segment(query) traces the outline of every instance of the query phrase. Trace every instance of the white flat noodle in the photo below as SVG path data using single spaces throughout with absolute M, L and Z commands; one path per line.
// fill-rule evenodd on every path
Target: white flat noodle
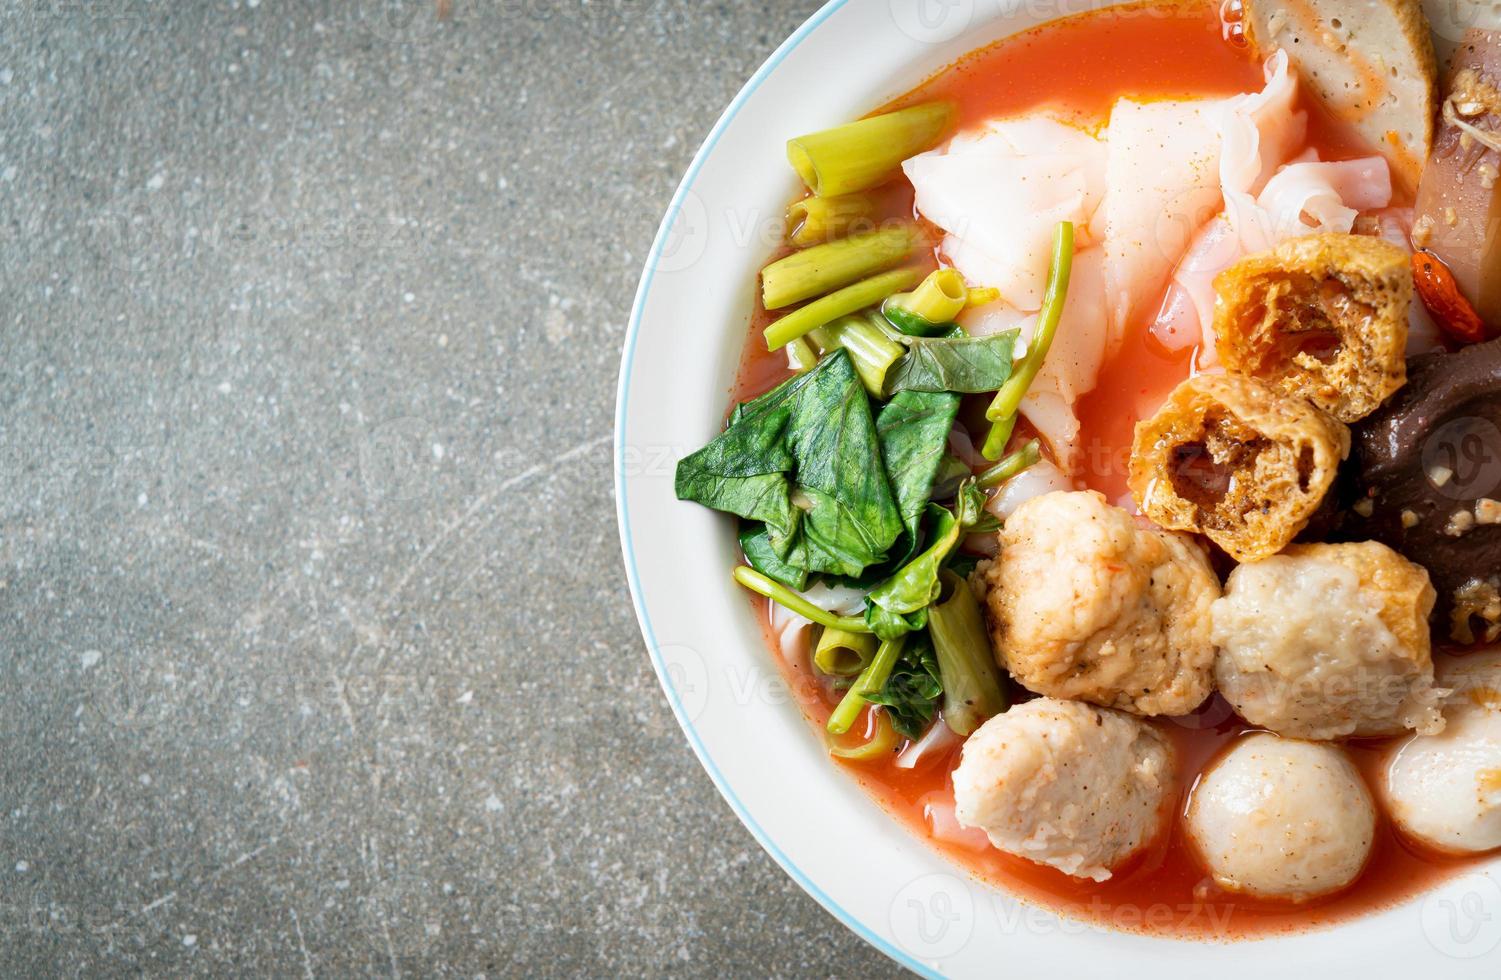
M 1020 406 L 1020 412 L 1037 430 L 1042 439 L 1047 442 L 1055 457 L 1070 470 L 1074 467 L 1080 426 L 1071 405 L 1050 388 L 1040 388 L 1034 384 L 1023 399 Z
M 961 313 L 957 320 L 970 336 L 978 337 L 991 336 L 1010 329 L 1026 327 L 1026 336 L 1030 336 L 1031 325 L 1035 324 L 1036 314 L 1015 308 L 1002 300 L 981 306 L 968 308 Z M 1019 348 L 1016 355 L 1023 353 Z
M 859 590 L 842 586 L 834 586 L 819 582 L 802 593 L 803 597 L 817 607 L 836 615 L 843 616 L 854 615 L 862 611 L 865 605 L 865 594 Z
M 783 660 L 795 664 L 805 651 L 803 640 L 806 630 L 813 624 L 810 620 L 774 602 L 768 601 L 768 619 L 773 633 L 777 636 L 779 649 Z
M 1319 162 L 1311 151 L 1293 160 L 1290 155 L 1306 140 L 1306 114 L 1296 111 L 1297 78 L 1288 72 L 1286 55 L 1280 51 L 1267 62 L 1265 90 L 1227 101 L 1216 120 L 1224 144 L 1219 167 L 1224 211 L 1199 229 L 1178 265 L 1150 332 L 1158 341 L 1175 350 L 1200 345 L 1199 366 L 1211 367 L 1217 363 L 1211 325 L 1215 301 L 1214 278 L 1242 257 L 1267 250 L 1292 237 L 1316 233 L 1351 231 L 1358 212 L 1388 206 L 1392 191 L 1388 164 L 1380 157 L 1331 163 Z
M 1025 470 L 1002 485 L 996 493 L 990 497 L 986 507 L 987 511 L 1004 521 L 1025 501 L 1055 491 L 1071 491 L 1076 487 L 1066 474 L 1051 462 L 1045 459 Z
M 1289 59 L 1280 49 L 1265 63 L 1266 84 L 1262 91 L 1230 99 L 1216 119 L 1223 146 L 1220 167 L 1220 181 L 1226 218 L 1241 238 L 1240 254 L 1250 254 L 1268 248 L 1264 218 L 1258 211 L 1256 198 L 1279 167 L 1289 162 L 1295 149 L 1306 141 L 1307 121 L 1305 113 L 1294 111 L 1298 92 L 1296 75 L 1289 71 Z
M 941 754 L 962 742 L 962 738 L 951 730 L 940 713 L 935 718 L 922 738 L 912 743 L 898 755 L 894 765 L 901 769 L 913 769 L 926 758 Z
M 1121 99 L 1113 109 L 1106 136 L 1108 151 L 1106 177 L 1108 190 L 1096 218 L 1094 232 L 1105 241 L 1104 278 L 1113 339 L 1118 341 L 1133 317 L 1147 303 L 1155 301 L 1195 230 L 1222 207 L 1217 170 L 1221 141 L 1213 120 L 1224 103 L 1218 100 L 1137 102 Z
M 1285 52 L 1278 50 L 1267 62 L 1264 69 L 1266 84 L 1261 92 L 1243 95 L 1220 103 L 1216 124 L 1222 147 L 1219 163 L 1219 179 L 1228 210 L 1232 210 L 1235 199 L 1248 200 L 1259 192 L 1279 167 L 1290 160 L 1294 150 L 1306 142 L 1307 114 L 1295 110 L 1298 92 L 1296 75 L 1289 71 L 1289 61 Z
M 1098 205 L 1104 182 L 1104 149 L 1091 135 L 1044 115 L 994 121 L 983 131 L 954 138 L 947 146 L 909 159 L 902 166 L 915 191 L 917 212 L 947 233 L 942 249 L 950 262 L 973 284 L 996 287 L 1017 308 L 1034 311 L 1040 305 L 1049 267 L 1054 229 L 1059 220 L 1085 226 Z
M 1341 162 L 1298 162 L 1284 167 L 1265 185 L 1249 218 L 1261 227 L 1248 227 L 1241 230 L 1243 244 L 1263 246 L 1247 251 L 1260 251 L 1293 237 L 1310 234 L 1350 232 L 1360 211 L 1385 207 L 1390 202 L 1392 191 L 1389 167 L 1381 156 Z
M 1214 361 L 1214 336 L 1205 327 L 1212 322 L 1215 299 L 1213 279 L 1242 256 L 1240 241 L 1225 215 L 1221 214 L 1213 219 L 1200 230 L 1175 272 L 1163 305 L 1150 331 L 1159 342 L 1173 350 L 1202 346 L 1202 357 Z

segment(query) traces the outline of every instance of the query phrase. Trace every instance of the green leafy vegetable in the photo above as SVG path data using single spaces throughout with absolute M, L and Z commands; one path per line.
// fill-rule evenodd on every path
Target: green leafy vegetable
M 765 523 L 770 547 L 778 558 L 809 570 L 852 576 L 881 561 L 904 528 L 886 473 L 868 399 L 846 351 L 837 350 L 822 359 L 818 366 L 735 410 L 726 431 L 701 450 L 680 461 L 675 480 L 678 497 Z M 795 489 L 801 504 L 792 504 Z
M 989 499 L 973 477 L 961 484 L 955 496 L 955 515 L 965 534 L 993 532 L 1000 529 L 1001 523 L 997 518 L 984 509 Z
M 787 442 L 796 461 L 795 478 L 799 492 L 812 502 L 802 521 L 801 533 L 808 546 L 808 570 L 856 576 L 866 567 L 881 561 L 904 527 L 881 460 L 880 447 L 867 396 L 846 352 L 840 349 L 827 357 L 807 376 L 811 381 L 798 396 L 797 405 L 787 429 Z
M 736 407 L 724 432 L 702 449 L 679 462 L 675 476 L 675 491 L 678 499 L 695 501 L 766 525 L 771 546 L 781 555 L 790 548 L 800 517 L 791 501 L 790 488 L 785 474 L 795 463 L 786 445 L 786 431 L 802 388 L 807 385 L 814 371 L 792 379 L 752 401 Z
M 968 337 L 923 339 L 914 339 L 908 352 L 888 374 L 888 391 L 943 391 L 963 393 L 979 393 L 996 391 L 1005 385 L 1011 374 L 1017 330 L 1010 330 L 990 336 L 977 338 Z
M 893 640 L 924 628 L 927 623 L 927 613 L 925 608 L 907 614 L 896 612 L 874 604 L 866 604 L 864 626 L 882 640 Z
M 897 571 L 893 576 L 874 588 L 867 596 L 866 623 L 877 636 L 886 639 L 905 631 L 921 627 L 926 619 L 920 622 L 913 618 L 939 597 L 941 591 L 940 574 L 945 560 L 958 543 L 962 530 L 960 522 L 946 509 L 930 504 L 926 510 L 931 523 L 928 548 Z
M 908 642 L 894 665 L 884 685 L 879 691 L 864 696 L 867 701 L 886 707 L 892 726 L 900 735 L 913 740 L 920 739 L 933 718 L 944 691 L 937 658 L 932 644 L 925 633 L 916 635 Z
M 904 527 L 915 541 L 919 522 L 930 495 L 936 474 L 945 457 L 948 436 L 959 408 L 960 399 L 953 394 L 905 391 L 893 396 L 877 417 L 876 425 L 882 456 Z
M 976 569 L 981 559 L 978 555 L 962 552 L 957 552 L 945 564 L 945 569 L 966 580 L 971 576 Z
M 800 592 L 807 587 L 808 573 L 806 569 L 790 562 L 778 555 L 770 540 L 769 532 L 763 523 L 747 523 L 742 527 L 739 537 L 740 547 L 748 563 L 763 574 Z

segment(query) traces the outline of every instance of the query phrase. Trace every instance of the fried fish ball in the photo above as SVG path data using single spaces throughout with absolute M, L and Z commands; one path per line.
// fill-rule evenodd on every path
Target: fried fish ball
M 1029 500 L 1016 509 L 1000 533 L 1000 555 L 977 576 L 983 587 L 998 661 L 1026 688 L 1048 696 L 1083 700 L 1144 715 L 1182 715 L 1195 709 L 1211 692 L 1214 649 L 1210 635 L 1210 607 L 1221 591 L 1203 549 L 1186 536 L 1139 526 L 1125 511 L 1107 504 L 1099 493 L 1055 491 Z
M 1144 513 L 1161 527 L 1204 533 L 1238 561 L 1255 561 L 1279 552 L 1308 524 L 1320 505 L 1351 445 L 1348 428 L 1302 400 L 1279 394 L 1260 381 L 1229 375 L 1198 375 L 1178 385 L 1155 415 L 1137 424 L 1127 482 Z
M 1320 740 L 1398 735 L 1410 730 L 1435 733 L 1443 728 L 1431 656 L 1427 618 L 1436 598 L 1426 571 L 1377 542 L 1292 545 L 1283 554 L 1237 567 L 1226 582 L 1225 593 L 1212 607 L 1213 637 L 1219 649 L 1214 670 L 1219 692 L 1250 723 L 1285 736 Z
M 1247 257 L 1220 274 L 1215 281 L 1217 296 L 1214 324 L 1219 356 L 1227 371 L 1259 379 L 1283 394 L 1304 398 L 1344 423 L 1353 422 L 1369 414 L 1406 382 L 1405 351 L 1414 280 L 1407 252 L 1377 237 L 1342 234 L 1326 234 L 1292 238 L 1269 252 Z
M 1374 840 L 1376 816 L 1372 797 L 1348 756 L 1334 746 L 1257 733 L 1243 739 L 1205 773 L 1194 788 L 1186 816 L 1186 830 L 1198 854 L 1218 884 L 1227 889 L 1261 897 L 1302 902 L 1340 889 L 1353 882 L 1363 869 Z
M 1166 740 L 1146 723 L 1127 715 L 1077 702 L 1039 697 L 991 718 L 965 742 L 961 762 L 953 774 L 957 820 L 962 826 L 982 829 L 999 850 L 1059 869 L 1069 875 L 1103 881 L 1119 865 L 1156 837 L 1164 825 L 1166 803 L 1173 785 L 1172 755 Z

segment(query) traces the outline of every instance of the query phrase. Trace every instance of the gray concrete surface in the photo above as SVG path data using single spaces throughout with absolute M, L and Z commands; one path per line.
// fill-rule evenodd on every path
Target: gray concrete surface
M 446 21 L 412 2 L 0 0 L 0 972 L 4 975 L 880 975 L 896 972 L 795 889 L 742 830 L 693 760 L 655 684 L 628 604 L 613 522 L 608 445 L 618 354 L 639 266 L 673 186 L 718 112 L 766 54 L 816 6 L 815 0 L 703 3 L 692 0 L 453 0 Z

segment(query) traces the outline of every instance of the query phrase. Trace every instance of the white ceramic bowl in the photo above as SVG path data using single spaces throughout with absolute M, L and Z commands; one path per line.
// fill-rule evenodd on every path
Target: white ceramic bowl
M 675 461 L 712 439 L 725 410 L 746 331 L 756 271 L 778 238 L 783 209 L 797 189 L 783 150 L 785 138 L 861 116 L 970 51 L 1032 25 L 1110 3 L 1101 0 L 832 0 L 781 46 L 737 95 L 701 147 L 669 207 L 645 267 L 624 346 L 616 423 L 616 482 L 619 525 L 629 584 L 650 655 L 684 732 L 717 788 L 765 849 L 804 889 L 851 929 L 899 962 L 926 976 L 1087 977 L 1208 975 L 1224 979 L 1286 974 L 1324 977 L 1501 976 L 1501 867 L 1471 873 L 1408 905 L 1333 928 L 1273 939 L 1223 944 L 1151 938 L 1067 921 L 967 876 L 908 832 L 828 760 L 766 650 L 749 603 L 729 578 L 737 557 L 731 519 L 673 498 Z

